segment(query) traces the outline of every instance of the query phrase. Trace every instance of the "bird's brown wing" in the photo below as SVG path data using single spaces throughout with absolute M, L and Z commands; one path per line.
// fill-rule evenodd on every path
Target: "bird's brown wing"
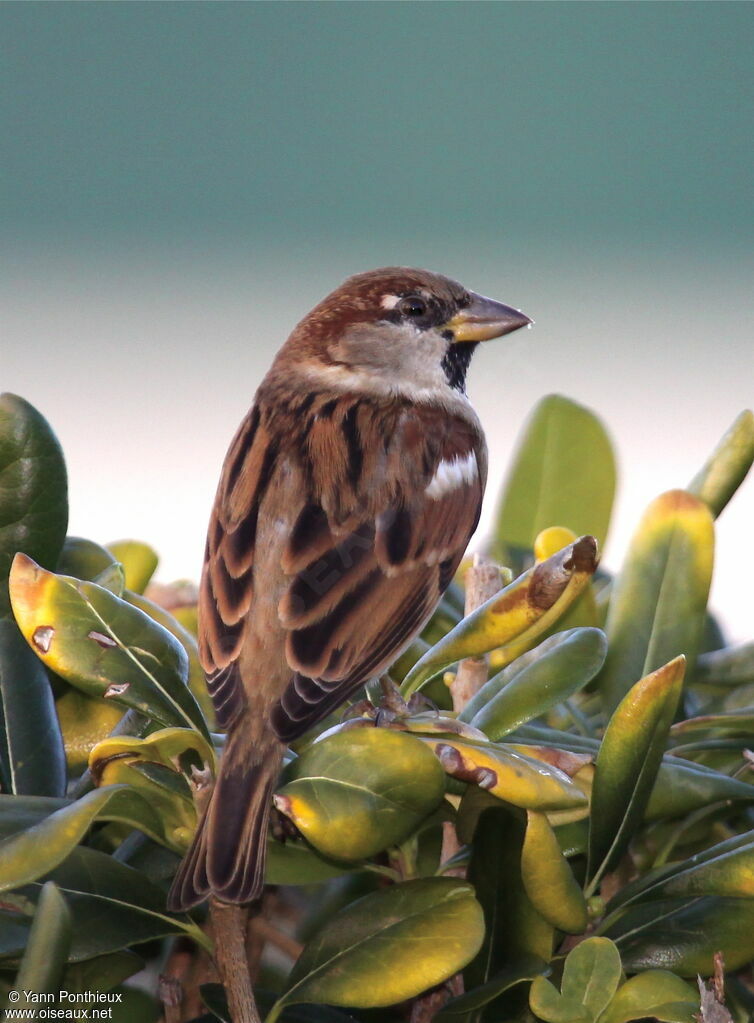
M 238 430 L 226 458 L 209 529 L 199 601 L 200 654 L 220 726 L 228 728 L 247 702 L 237 665 L 247 616 L 252 613 L 254 550 L 260 506 L 281 450 L 302 452 L 308 489 L 286 546 L 281 567 L 291 580 L 278 609 L 286 634 L 286 657 L 294 675 L 273 710 L 272 725 L 281 740 L 289 742 L 325 716 L 369 678 L 381 673 L 424 625 L 453 576 L 478 521 L 486 473 L 484 441 L 474 425 L 436 410 L 404 407 L 389 420 L 372 403 L 345 398 L 315 404 L 293 444 L 254 407 Z
M 225 460 L 209 525 L 198 604 L 200 660 L 207 676 L 207 683 L 220 727 L 227 728 L 245 704 L 245 692 L 236 668 L 246 619 L 252 608 L 254 556 L 258 514 L 273 468 L 276 455 L 276 444 L 268 429 L 260 423 L 260 407 L 254 406 L 242 422 L 232 442 Z
M 336 409 L 331 419 L 332 429 L 345 436 L 352 465 L 364 463 L 362 452 L 382 448 L 385 457 L 369 476 L 362 472 L 353 489 L 353 504 L 344 508 L 345 479 L 337 493 L 338 511 L 347 524 L 338 526 L 324 508 L 336 506 L 336 497 L 322 487 L 320 503 L 307 504 L 294 528 L 283 563 L 293 578 L 278 611 L 287 630 L 286 657 L 295 674 L 273 711 L 272 724 L 282 741 L 291 741 L 329 713 L 366 680 L 383 672 L 426 622 L 453 576 L 478 521 L 486 473 L 484 445 L 479 431 L 465 421 L 419 409 L 405 410 L 391 438 L 370 438 L 370 410 L 351 408 L 340 418 Z M 369 514 L 359 521 L 359 509 L 368 509 Z M 353 422 L 342 422 L 347 414 Z

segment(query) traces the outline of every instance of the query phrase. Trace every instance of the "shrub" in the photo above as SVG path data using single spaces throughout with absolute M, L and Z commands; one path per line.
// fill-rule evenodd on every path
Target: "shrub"
M 364 698 L 294 745 L 276 793 L 277 817 L 268 840 L 268 892 L 248 937 L 268 1019 L 326 1023 L 433 1019 L 446 1023 L 537 1019 L 557 1023 L 617 1023 L 643 1017 L 691 1023 L 700 1003 L 693 977 L 726 969 L 725 992 L 734 1019 L 748 1019 L 754 1004 L 749 968 L 754 955 L 754 800 L 748 748 L 754 723 L 754 643 L 731 649 L 706 608 L 713 561 L 714 523 L 754 459 L 754 416 L 742 413 L 687 489 L 663 493 L 648 507 L 615 578 L 597 569 L 595 540 L 602 545 L 609 523 L 616 474 L 610 441 L 592 413 L 557 395 L 540 403 L 521 440 L 500 505 L 492 550 L 504 569 L 504 588 L 482 603 L 453 583 L 424 633 L 390 670 L 393 683 L 370 684 Z M 215 730 L 191 628 L 195 615 L 185 593 L 172 614 L 145 594 L 157 558 L 144 543 L 124 542 L 106 547 L 67 535 L 65 460 L 47 422 L 24 400 L 5 394 L 0 401 L 0 889 L 0 979 L 4 994 L 21 989 L 20 1009 L 37 994 L 61 1005 L 75 993 L 121 994 L 111 1018 L 139 1022 L 157 1017 L 158 1000 L 122 983 L 151 963 L 164 973 L 159 989 L 167 1020 L 228 1018 L 208 953 L 213 943 L 204 914 L 176 915 L 165 911 L 165 893 L 197 820 L 191 793 L 196 772 L 212 772 L 224 740 Z M 468 700 L 458 684 L 470 672 L 483 684 Z

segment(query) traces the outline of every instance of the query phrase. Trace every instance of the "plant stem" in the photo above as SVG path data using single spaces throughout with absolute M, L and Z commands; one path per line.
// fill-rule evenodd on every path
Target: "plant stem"
M 499 567 L 483 554 L 476 553 L 465 577 L 466 594 L 465 605 L 465 615 L 467 616 L 483 604 L 501 589 L 501 577 Z M 460 712 L 488 679 L 488 659 L 484 656 L 466 658 L 460 663 L 457 675 L 450 687 L 454 711 Z
M 262 1023 L 254 998 L 248 964 L 246 948 L 246 922 L 248 914 L 248 907 L 223 903 L 210 897 L 209 904 L 215 940 L 215 959 L 226 993 L 233 1023 Z

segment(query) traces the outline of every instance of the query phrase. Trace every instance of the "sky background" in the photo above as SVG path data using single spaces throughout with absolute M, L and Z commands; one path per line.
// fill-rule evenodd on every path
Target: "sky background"
M 385 264 L 425 265 L 528 312 L 537 326 L 478 352 L 468 389 L 489 434 L 491 469 L 483 534 L 520 425 L 540 397 L 555 390 L 590 406 L 607 424 L 618 450 L 621 486 L 605 563 L 617 567 L 642 510 L 660 491 L 687 483 L 737 413 L 754 402 L 754 215 L 752 106 L 754 99 L 754 6 L 750 3 L 65 3 L 25 3 L 0 6 L 1 185 L 0 388 L 22 394 L 47 416 L 64 445 L 70 472 L 71 532 L 104 542 L 127 535 L 149 540 L 162 554 L 161 578 L 198 577 L 206 523 L 224 451 L 276 349 L 306 310 L 351 273 Z M 754 635 L 749 587 L 754 486 L 749 480 L 720 519 L 713 601 L 735 639 Z

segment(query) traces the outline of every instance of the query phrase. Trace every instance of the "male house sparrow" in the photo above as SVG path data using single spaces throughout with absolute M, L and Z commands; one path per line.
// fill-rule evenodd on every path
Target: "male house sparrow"
M 486 447 L 481 425 L 466 396 L 464 379 L 476 343 L 511 332 L 531 322 L 523 313 L 474 293 L 438 274 L 406 268 L 383 268 L 351 277 L 304 318 L 280 350 L 226 456 L 209 527 L 199 602 L 199 651 L 220 726 L 228 733 L 217 781 L 191 847 L 176 876 L 169 900 L 172 910 L 185 910 L 210 895 L 224 902 L 245 903 L 262 894 L 270 801 L 285 745 L 303 734 L 394 660 L 424 626 L 452 578 L 478 521 L 486 477 Z

